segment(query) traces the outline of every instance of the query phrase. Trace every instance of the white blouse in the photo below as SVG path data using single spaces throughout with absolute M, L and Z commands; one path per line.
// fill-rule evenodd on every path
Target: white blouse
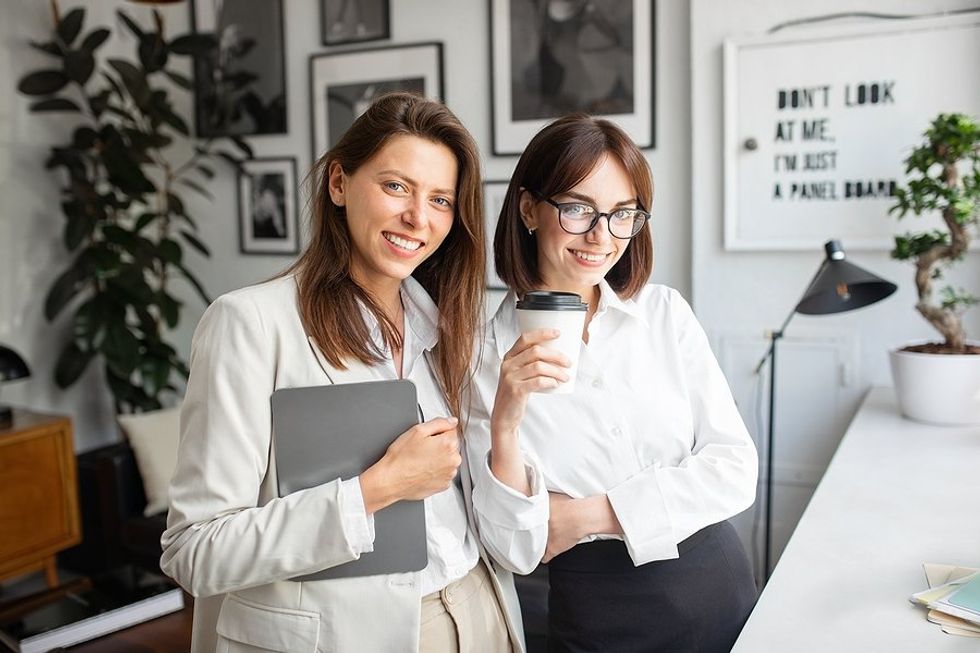
M 646 285 L 633 300 L 621 300 L 604 280 L 600 285 L 599 306 L 588 327 L 589 343 L 582 346 L 575 391 L 570 394 L 532 394 L 518 434 L 526 461 L 548 490 L 580 498 L 606 493 L 624 532 L 622 537 L 635 564 L 678 557 L 677 544 L 700 529 L 744 511 L 754 500 L 758 468 L 758 454 L 739 414 L 726 381 L 712 353 L 705 334 L 687 303 L 676 290 L 660 285 Z M 488 462 L 490 447 L 489 421 L 501 360 L 519 336 L 513 293 L 509 293 L 489 326 L 478 373 L 474 415 L 466 439 L 475 485 L 473 501 L 485 546 L 506 566 L 520 573 L 529 573 L 542 558 L 547 542 L 548 498 L 544 491 L 527 498 L 500 483 L 491 473 Z M 613 537 L 599 535 L 582 541 Z
M 421 574 L 421 590 L 423 595 L 443 589 L 450 583 L 463 577 L 477 565 L 479 554 L 475 534 L 469 529 L 462 491 L 457 473 L 456 481 L 446 490 L 427 497 L 424 501 L 428 564 Z M 451 416 L 443 394 L 424 354 L 437 344 L 438 309 L 423 287 L 413 278 L 409 277 L 401 284 L 401 295 L 405 316 L 402 361 L 402 378 L 410 380 L 416 385 L 419 404 L 425 420 Z M 341 483 L 341 505 L 344 506 L 344 528 L 353 549 L 359 553 L 373 551 L 374 517 L 366 515 L 358 476 Z M 386 357 L 385 361 L 371 367 L 371 374 L 378 380 L 391 380 L 399 378 L 390 352 L 384 344 L 376 317 L 364 310 L 365 322 L 371 326 L 372 339 Z

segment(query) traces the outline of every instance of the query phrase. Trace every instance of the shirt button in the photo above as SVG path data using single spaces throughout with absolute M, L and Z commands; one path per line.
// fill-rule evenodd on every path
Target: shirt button
M 622 430 L 618 427 L 613 427 L 611 431 L 613 435 L 618 437 L 622 434 Z
M 591 384 L 593 388 L 597 388 L 597 389 L 601 387 L 602 383 L 600 379 L 594 379 Z
M 454 603 L 454 595 L 452 591 L 448 590 L 446 593 L 446 601 L 448 604 L 453 605 Z

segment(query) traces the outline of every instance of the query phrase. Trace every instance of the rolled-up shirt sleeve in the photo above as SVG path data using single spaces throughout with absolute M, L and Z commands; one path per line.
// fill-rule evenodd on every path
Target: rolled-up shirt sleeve
M 372 552 L 375 537 L 374 520 L 373 515 L 367 515 L 358 476 L 341 482 L 339 493 L 339 499 L 342 509 L 343 527 L 348 536 L 348 542 L 352 550 L 357 554 Z

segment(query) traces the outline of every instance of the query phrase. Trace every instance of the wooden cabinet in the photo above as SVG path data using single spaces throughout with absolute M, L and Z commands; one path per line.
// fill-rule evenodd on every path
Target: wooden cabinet
M 12 426 L 0 430 L 0 580 L 33 571 L 44 571 L 47 584 L 52 588 L 58 585 L 54 554 L 76 544 L 81 540 L 77 495 L 75 458 L 70 420 L 65 417 L 15 410 Z

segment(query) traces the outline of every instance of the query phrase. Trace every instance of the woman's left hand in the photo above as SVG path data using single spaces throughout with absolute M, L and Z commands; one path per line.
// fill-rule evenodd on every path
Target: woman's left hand
M 549 493 L 550 508 L 548 541 L 542 562 L 548 562 L 557 555 L 574 547 L 584 535 L 580 533 L 580 525 L 578 505 L 579 499 L 574 499 L 568 495 L 557 493 Z
M 577 499 L 561 493 L 549 493 L 550 507 L 548 543 L 542 561 L 546 563 L 556 556 L 572 548 L 584 537 L 595 534 L 622 535 L 622 528 L 608 499 L 607 495 L 603 494 Z

